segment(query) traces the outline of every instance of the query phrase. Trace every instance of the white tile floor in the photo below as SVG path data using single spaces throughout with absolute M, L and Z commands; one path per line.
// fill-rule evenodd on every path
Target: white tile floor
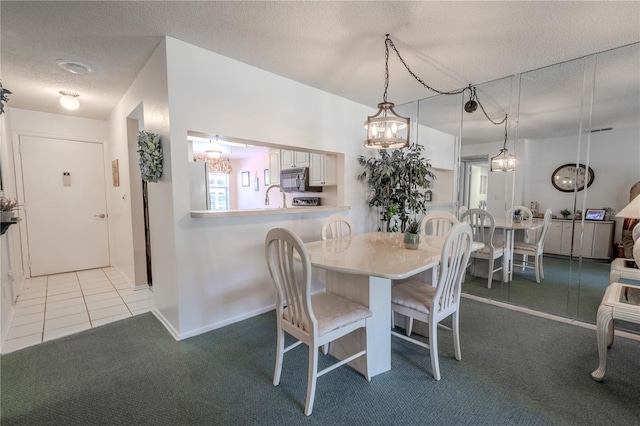
M 15 308 L 14 317 L 2 350 L 3 354 L 129 317 L 138 314 L 150 311 L 153 305 L 153 293 L 148 289 L 133 291 L 130 285 L 115 268 L 103 268 L 26 279 L 22 293 L 18 296 Z

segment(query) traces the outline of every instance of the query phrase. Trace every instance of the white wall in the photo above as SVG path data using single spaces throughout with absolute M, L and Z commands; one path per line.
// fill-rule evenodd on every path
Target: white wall
M 151 238 L 151 255 L 153 279 L 154 312 L 175 336 L 179 327 L 178 302 L 178 278 L 176 274 L 175 239 L 176 217 L 173 206 L 172 163 L 171 136 L 168 103 L 165 42 L 163 41 L 155 51 L 111 114 L 108 121 L 109 147 L 109 162 L 116 158 L 120 159 L 120 188 L 107 187 L 109 208 L 114 214 L 110 223 L 112 261 L 130 281 L 134 281 L 133 226 L 131 222 L 132 203 L 131 182 L 136 185 L 141 180 L 137 166 L 130 167 L 129 162 L 138 163 L 138 155 L 129 156 L 129 144 L 136 141 L 128 141 L 127 118 L 131 117 L 136 119 L 142 129 L 154 132 L 160 135 L 164 154 L 163 175 L 158 183 L 148 183 L 149 203 L 149 222 Z M 180 171 L 185 182 L 182 188 L 188 201 L 189 194 L 187 182 L 186 162 Z M 186 146 L 186 130 L 176 137 Z M 137 171 L 134 177 L 130 175 L 129 170 Z
M 109 137 L 111 144 L 111 159 L 123 157 L 126 151 L 125 117 L 142 102 L 144 113 L 144 128 L 161 134 L 165 158 L 165 171 L 160 183 L 150 185 L 152 250 L 154 281 L 154 303 L 157 314 L 177 338 L 183 338 L 237 321 L 271 309 L 275 301 L 273 286 L 265 264 L 263 246 L 265 233 L 273 226 L 284 226 L 299 234 L 305 240 L 319 239 L 321 223 L 328 214 L 310 213 L 301 215 L 206 219 L 192 219 L 190 215 L 187 167 L 189 156 L 185 134 L 190 130 L 294 147 L 345 153 L 345 172 L 341 176 L 345 203 L 352 208 L 343 212 L 355 218 L 356 232 L 375 229 L 375 216 L 366 206 L 364 185 L 356 180 L 359 169 L 356 159 L 359 154 L 373 155 L 361 145 L 365 137 L 362 123 L 372 109 L 309 87 L 168 37 L 155 53 L 111 115 L 109 122 Z M 132 262 L 127 225 L 124 220 L 118 223 L 114 244 L 119 264 L 128 265 Z M 129 208 L 120 191 L 111 193 L 111 201 L 124 216 Z

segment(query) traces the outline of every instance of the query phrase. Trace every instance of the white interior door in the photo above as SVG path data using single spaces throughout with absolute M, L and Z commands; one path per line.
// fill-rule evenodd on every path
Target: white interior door
M 25 221 L 27 232 L 29 263 L 31 276 L 36 276 L 109 266 L 108 231 L 107 227 L 103 149 L 102 144 L 87 142 L 28 136 L 20 136 L 20 146 L 23 180 Z

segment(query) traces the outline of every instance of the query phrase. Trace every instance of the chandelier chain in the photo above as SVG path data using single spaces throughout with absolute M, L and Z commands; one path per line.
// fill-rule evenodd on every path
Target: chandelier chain
M 389 82 L 389 69 L 388 65 L 389 55 L 389 49 L 387 44 L 385 42 L 385 88 L 383 96 L 383 102 L 387 104 L 387 94 Z
M 389 75 L 388 68 L 389 46 L 393 49 L 401 62 L 411 76 L 429 90 L 441 95 L 455 95 L 463 93 L 468 89 L 471 93 L 471 98 L 476 100 L 486 118 L 494 125 L 499 125 L 507 122 L 508 114 L 501 121 L 497 122 L 490 118 L 481 102 L 480 101 L 477 96 L 475 87 L 470 85 L 462 89 L 451 91 L 442 91 L 434 88 L 428 85 L 412 71 L 403 58 L 388 34 L 386 34 L 385 47 L 385 65 L 386 69 L 385 80 L 385 85 L 384 100 L 386 103 L 388 80 Z M 505 134 L 506 132 L 506 123 L 505 125 Z

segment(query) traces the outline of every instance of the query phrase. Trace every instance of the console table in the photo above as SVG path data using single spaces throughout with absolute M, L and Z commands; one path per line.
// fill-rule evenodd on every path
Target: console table
M 599 364 L 597 369 L 591 373 L 592 378 L 597 381 L 602 381 L 604 378 L 607 359 L 607 349 L 612 346 L 614 338 L 614 321 L 616 319 L 640 324 L 640 287 L 615 282 L 608 286 L 597 313 L 597 344 L 598 348 Z

